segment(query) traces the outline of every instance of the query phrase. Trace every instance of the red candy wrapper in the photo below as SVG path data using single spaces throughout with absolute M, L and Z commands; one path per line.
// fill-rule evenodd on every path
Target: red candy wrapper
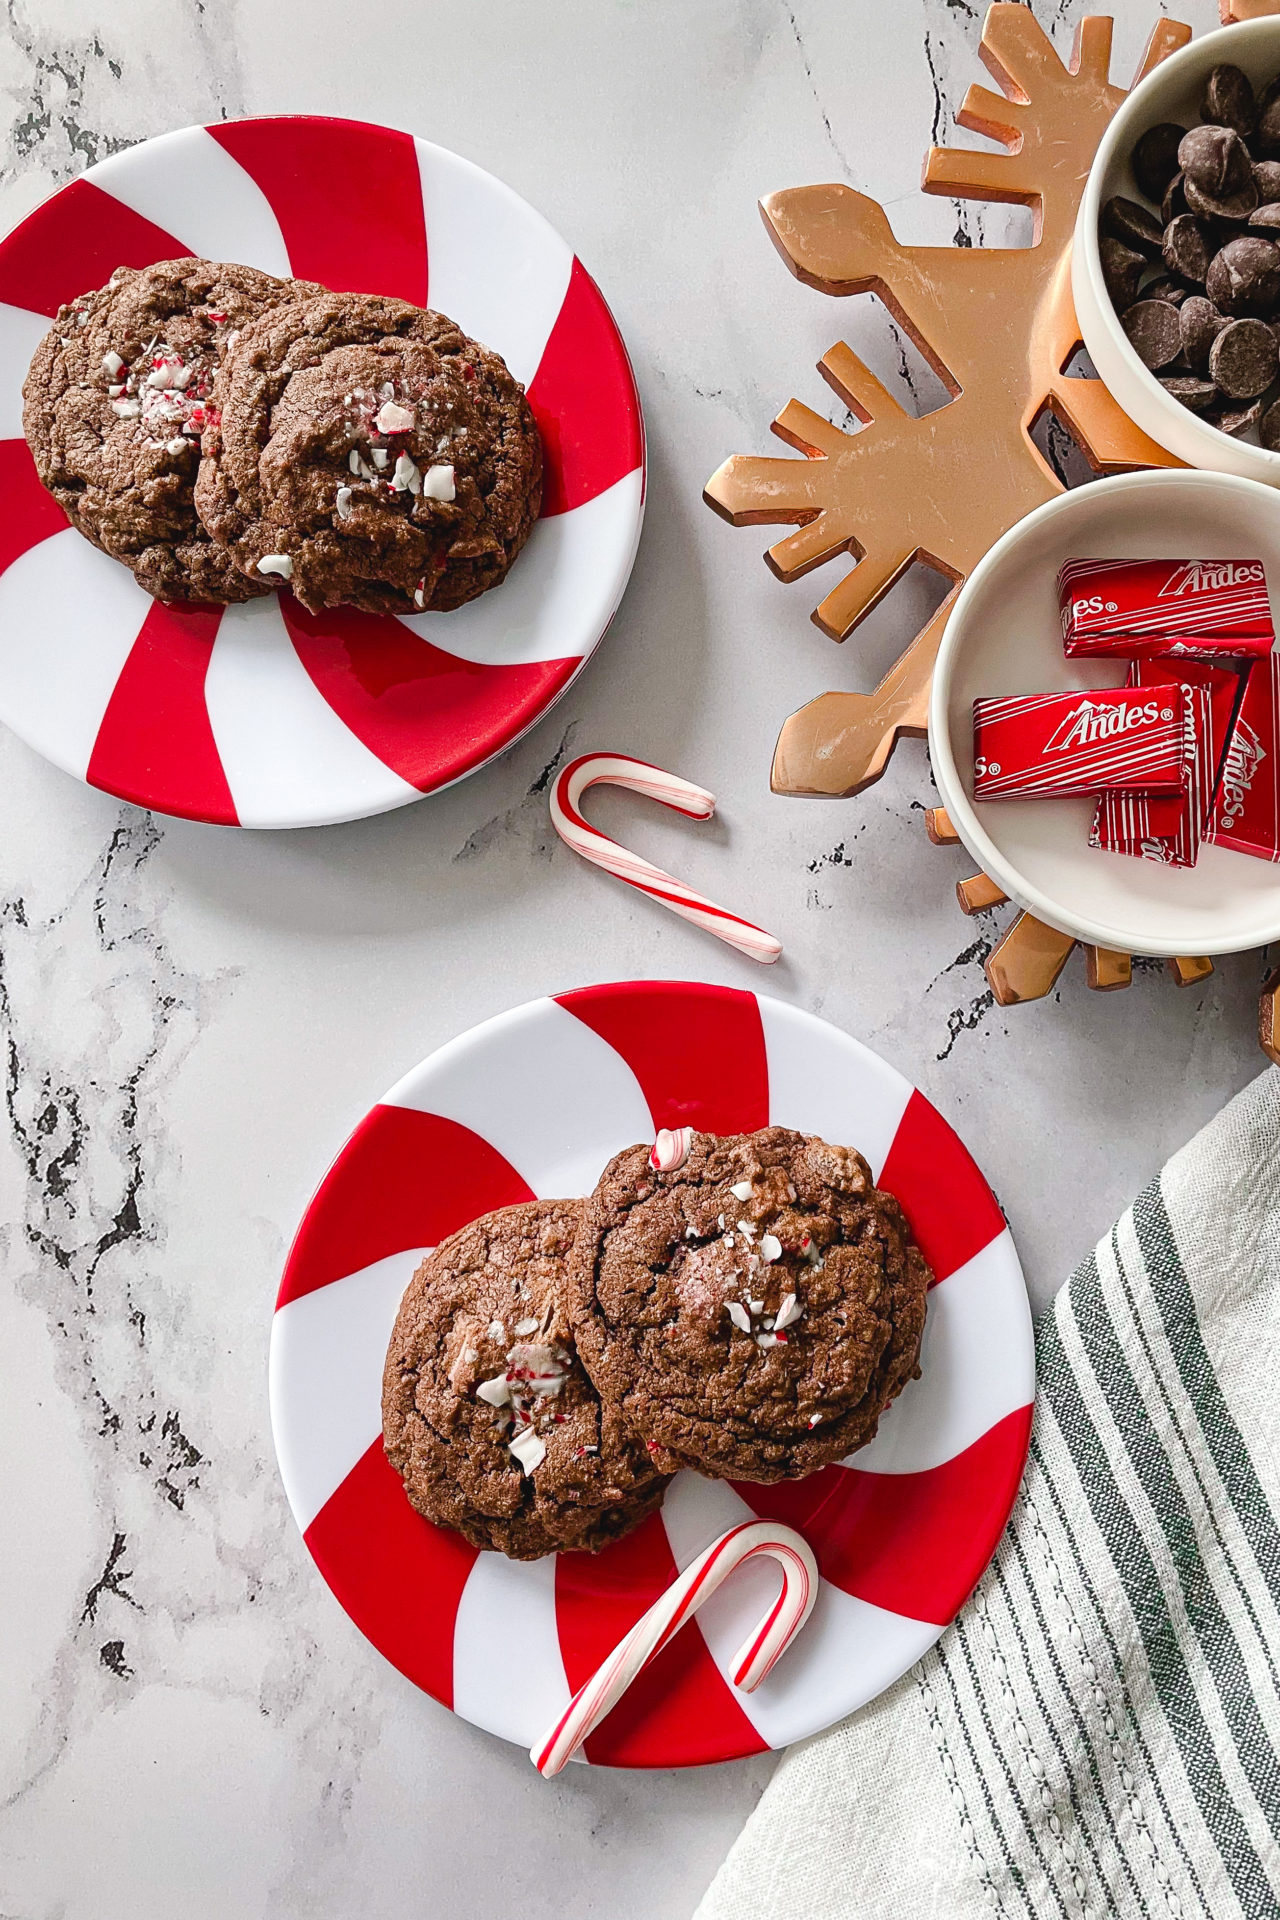
M 1227 747 L 1206 839 L 1215 844 L 1269 860 L 1280 862 L 1280 659 L 1275 656 L 1250 668 L 1240 708 Z
M 1100 799 L 1089 844 L 1112 851 L 1176 866 L 1194 866 L 1208 824 L 1220 765 L 1230 735 L 1241 683 L 1238 673 L 1191 662 L 1136 661 L 1130 671 L 1130 683 L 1134 688 L 1166 691 L 1181 683 L 1188 698 L 1183 790 L 1174 798 L 1136 793 L 1105 793 Z
M 1112 560 L 1078 559 L 1065 561 L 1058 576 L 1063 646 L 1067 657 L 1118 656 L 1129 658 L 1173 657 L 1205 661 L 1260 658 L 1273 650 L 1275 634 L 1263 564 L 1258 560 Z
M 1070 796 L 1133 788 L 1176 795 L 1181 792 L 1186 728 L 1185 697 L 1180 684 L 1157 690 L 1113 688 L 974 700 L 974 799 Z

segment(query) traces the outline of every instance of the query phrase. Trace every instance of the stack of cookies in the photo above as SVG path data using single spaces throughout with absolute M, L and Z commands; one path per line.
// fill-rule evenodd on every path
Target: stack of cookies
M 374 614 L 453 610 L 501 581 L 527 539 L 540 508 L 543 455 L 524 390 L 495 352 L 471 340 L 447 317 L 387 296 L 330 292 L 314 283 L 278 279 L 248 267 L 187 258 L 116 271 L 105 286 L 65 305 L 35 353 L 24 388 L 24 429 L 41 480 L 82 535 L 129 567 L 145 590 L 161 601 L 233 604 L 288 586 L 307 609 L 351 605 Z
M 686 1132 L 673 1155 L 636 1145 L 615 1156 L 586 1201 L 537 1201 L 487 1214 L 444 1242 L 421 1264 L 404 1297 L 388 1349 L 383 1388 L 384 1442 L 412 1505 L 431 1520 L 519 1560 L 569 1549 L 597 1550 L 632 1529 L 659 1504 L 667 1476 L 686 1466 L 712 1478 L 762 1482 L 799 1478 L 844 1457 L 873 1439 L 880 1416 L 917 1369 L 930 1273 L 894 1197 L 878 1189 L 858 1152 L 773 1126 L 731 1138 Z

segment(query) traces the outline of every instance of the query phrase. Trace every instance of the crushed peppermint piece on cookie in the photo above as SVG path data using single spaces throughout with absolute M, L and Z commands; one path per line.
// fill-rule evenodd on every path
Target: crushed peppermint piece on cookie
M 537 1331 L 539 1323 L 536 1317 L 527 1316 L 515 1324 L 514 1333 L 519 1338 L 523 1338 Z
M 504 1323 L 498 1319 L 494 1319 L 487 1328 L 487 1337 L 491 1340 L 505 1341 L 506 1336 Z
M 730 1193 L 741 1203 L 745 1203 L 750 1199 L 752 1190 L 750 1181 L 740 1181 L 730 1186 Z
M 747 1334 L 751 1332 L 751 1321 L 746 1309 L 739 1301 L 730 1301 L 725 1303 L 725 1309 L 734 1325 Z
M 760 1250 L 765 1260 L 771 1263 L 780 1258 L 783 1250 L 780 1240 L 773 1233 L 767 1233 L 761 1238 Z
M 753 1314 L 759 1314 L 763 1312 L 764 1306 L 763 1300 L 751 1299 L 748 1303 Z
M 437 464 L 429 467 L 422 482 L 423 495 L 427 498 L 446 503 L 454 501 L 456 497 L 455 470 L 452 465 Z
M 105 372 L 110 380 L 115 380 L 127 363 L 120 355 L 113 350 L 109 350 L 103 357 L 102 365 Z
M 257 571 L 262 574 L 275 575 L 285 580 L 291 579 L 293 572 L 293 560 L 288 554 L 268 554 L 257 561 Z
M 387 435 L 411 431 L 415 425 L 416 417 L 415 410 L 388 399 L 384 403 L 375 417 L 375 425 L 378 432 Z
M 337 489 L 335 500 L 335 508 L 339 519 L 346 519 L 350 517 L 352 509 L 351 504 L 353 496 L 353 490 L 348 486 L 343 485 Z
M 393 474 L 392 486 L 397 491 L 409 490 L 416 495 L 422 490 L 422 477 L 416 464 L 407 453 L 401 453 L 397 458 Z
M 782 1329 L 793 1324 L 802 1317 L 803 1309 L 798 1305 L 795 1293 L 789 1293 L 783 1298 L 774 1320 L 775 1328 Z
M 785 1336 L 780 1336 L 771 1332 L 760 1332 L 755 1335 L 757 1345 L 763 1349 L 770 1349 L 780 1343 L 785 1343 Z
M 384 448 L 374 448 L 372 452 L 373 467 L 380 471 L 385 470 L 389 464 L 389 451 Z
M 516 1434 L 508 1443 L 508 1450 L 518 1462 L 526 1476 L 531 1476 L 546 1457 L 546 1445 L 533 1428 L 529 1427 Z
M 476 1389 L 477 1398 L 496 1408 L 504 1407 L 510 1402 L 511 1396 L 510 1386 L 506 1373 L 504 1373 L 479 1383 Z
M 131 398 L 116 399 L 111 402 L 112 408 L 116 415 L 121 418 L 134 418 L 139 416 L 141 412 L 141 404 L 137 399 Z
M 478 1350 L 469 1346 L 463 1349 L 462 1358 L 464 1363 L 470 1365 L 475 1363 L 478 1359 Z
M 171 455 L 176 455 L 181 453 L 190 445 L 190 441 L 180 435 L 166 442 L 166 451 Z
M 821 1423 L 823 1417 L 821 1413 L 816 1412 L 809 1417 L 808 1424 L 810 1428 L 815 1427 Z

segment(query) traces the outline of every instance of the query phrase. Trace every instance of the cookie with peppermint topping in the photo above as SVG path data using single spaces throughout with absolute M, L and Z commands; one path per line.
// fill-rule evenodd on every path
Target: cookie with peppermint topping
M 870 1442 L 885 1409 L 917 1371 L 931 1275 L 896 1198 L 876 1188 L 866 1161 L 855 1151 L 782 1127 L 733 1136 L 688 1133 L 682 1158 L 635 1145 L 611 1160 L 588 1203 L 572 1260 L 570 1306 L 579 1355 L 604 1402 L 619 1409 L 665 1473 L 686 1465 L 710 1477 L 766 1482 L 802 1477 Z
M 272 581 L 248 579 L 210 537 L 197 516 L 193 495 L 202 433 L 209 420 L 214 372 L 228 340 L 278 301 L 297 297 L 297 285 L 246 266 L 183 257 L 138 269 L 119 267 L 105 286 L 64 305 L 35 353 L 24 386 L 23 428 L 41 480 L 82 535 L 129 567 L 144 588 L 160 601 L 239 602 L 271 590 Z
M 206 435 L 195 500 L 206 526 L 249 580 L 287 580 L 300 602 L 313 611 L 346 604 L 377 614 L 452 610 L 502 581 L 527 539 L 540 509 L 543 451 L 526 395 L 498 354 L 471 340 L 447 317 L 387 296 L 329 293 L 274 310 L 240 333 L 219 370 L 214 393 L 217 417 Z
M 385 1364 L 382 1407 L 385 1450 L 414 1508 L 431 1521 L 462 1533 L 473 1545 L 523 1560 L 574 1548 L 596 1551 L 636 1527 L 659 1503 L 665 1482 L 652 1466 L 646 1449 L 616 1412 L 603 1406 L 575 1354 L 564 1298 L 565 1269 L 581 1216 L 580 1201 L 540 1200 L 488 1213 L 442 1242 L 420 1265 L 400 1305 Z

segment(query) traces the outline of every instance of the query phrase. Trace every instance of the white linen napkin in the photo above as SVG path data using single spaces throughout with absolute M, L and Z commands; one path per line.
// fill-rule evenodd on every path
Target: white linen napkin
M 877 1702 L 787 1756 L 698 1909 L 697 1920 L 1055 1920 L 1094 1915 L 1140 1920 L 1276 1920 L 1280 1904 L 1280 1071 L 1257 1079 L 1168 1164 L 1061 1292 L 1038 1332 L 1038 1404 L 1027 1474 L 1006 1536 L 974 1596 L 931 1653 Z

